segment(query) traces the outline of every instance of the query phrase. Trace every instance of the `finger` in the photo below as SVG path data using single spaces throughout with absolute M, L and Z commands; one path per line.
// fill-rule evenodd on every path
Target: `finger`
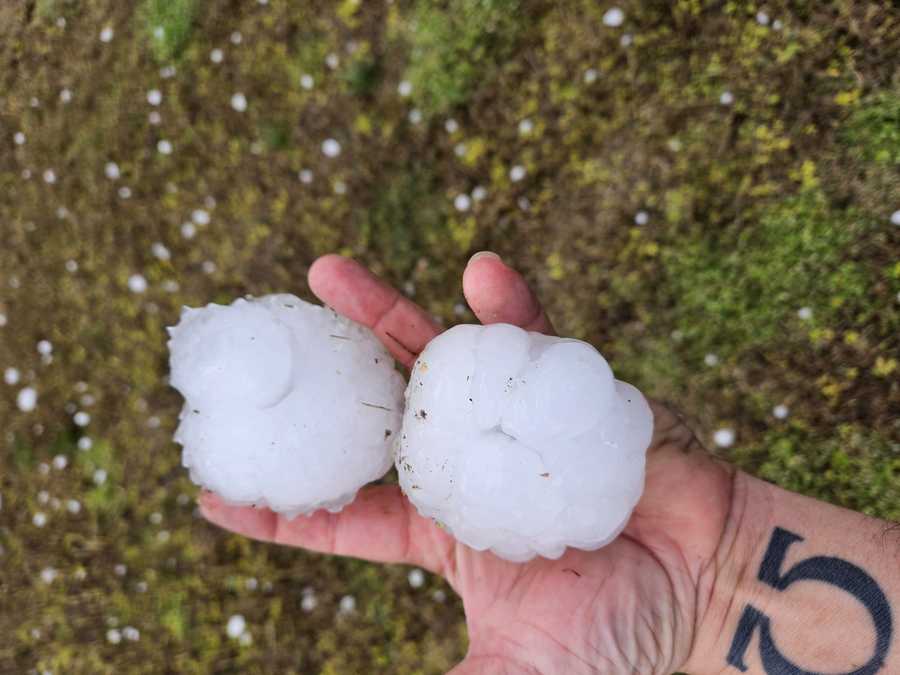
M 555 330 L 536 297 L 520 274 L 505 264 L 498 255 L 486 251 L 475 254 L 470 260 L 463 274 L 463 289 L 467 302 L 480 321 L 485 324 L 496 323 L 509 323 L 530 331 L 555 334 Z
M 337 514 L 322 510 L 309 515 L 289 519 L 266 508 L 232 506 L 225 503 L 215 493 L 207 492 L 200 497 L 200 509 L 206 519 L 230 531 L 262 541 L 294 546 L 322 553 L 355 557 L 377 562 L 402 563 L 419 566 L 438 574 L 445 574 L 447 566 L 452 559 L 455 544 L 451 536 L 431 521 L 419 515 L 395 485 L 379 485 L 362 489 L 354 501 Z
M 311 290 L 318 298 L 341 314 L 370 328 L 379 337 L 395 358 L 407 366 L 411 365 L 417 355 L 432 338 L 440 332 L 440 328 L 428 313 L 352 259 L 333 254 L 317 258 L 309 270 L 308 279 Z

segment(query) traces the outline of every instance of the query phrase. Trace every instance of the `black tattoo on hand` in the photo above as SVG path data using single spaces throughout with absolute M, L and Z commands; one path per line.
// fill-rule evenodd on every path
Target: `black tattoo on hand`
M 803 559 L 782 575 L 781 570 L 788 548 L 804 539 L 798 535 L 776 526 L 758 573 L 760 581 L 780 591 L 787 589 L 794 582 L 804 580 L 818 581 L 835 586 L 851 594 L 865 606 L 873 619 L 876 635 L 874 654 L 867 663 L 845 675 L 872 675 L 883 669 L 893 633 L 891 609 L 884 592 L 873 578 L 856 565 L 836 557 L 817 556 Z M 727 663 L 741 671 L 747 671 L 744 656 L 754 632 L 759 627 L 760 658 L 767 675 L 820 675 L 801 668 L 790 661 L 779 652 L 772 637 L 769 617 L 748 604 L 742 614 L 727 657 Z

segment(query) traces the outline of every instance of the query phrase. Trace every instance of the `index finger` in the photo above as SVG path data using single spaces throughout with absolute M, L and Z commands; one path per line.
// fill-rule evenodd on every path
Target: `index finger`
M 308 282 L 313 293 L 324 303 L 343 315 L 370 328 L 381 340 L 397 360 L 409 367 L 426 344 L 442 330 L 427 312 L 354 260 L 335 254 L 329 254 L 316 259 L 308 273 Z

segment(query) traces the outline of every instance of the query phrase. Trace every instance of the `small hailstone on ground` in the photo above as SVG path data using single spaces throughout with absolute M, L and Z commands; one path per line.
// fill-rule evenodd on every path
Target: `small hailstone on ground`
M 201 209 L 196 209 L 192 212 L 191 217 L 192 221 L 198 225 L 208 225 L 211 219 L 210 215 L 207 210 Z
M 459 128 L 458 122 L 452 118 L 448 118 L 445 122 L 444 126 L 447 133 L 454 134 Z
M 155 39 L 160 41 L 165 38 L 165 28 L 159 25 L 154 27 L 152 33 Z
M 246 631 L 246 620 L 241 614 L 233 614 L 228 620 L 226 626 L 226 633 L 229 638 L 233 639 L 237 639 Z
M 47 522 L 47 517 L 45 513 L 41 512 L 36 512 L 33 517 L 32 520 L 33 525 L 40 528 L 45 526 Z
M 323 155 L 333 158 L 339 156 L 341 152 L 341 146 L 339 142 L 332 138 L 324 140 L 321 147 Z
M 592 551 L 606 544 L 621 532 L 643 490 L 645 454 L 652 434 L 653 416 L 642 394 L 629 384 L 615 380 L 607 361 L 589 344 L 573 339 L 548 337 L 503 323 L 486 326 L 458 325 L 432 340 L 418 358 L 409 379 L 401 438 L 395 453 L 401 488 L 423 516 L 436 519 L 466 545 L 515 561 L 526 561 L 537 555 L 557 559 L 568 546 Z
M 167 261 L 171 258 L 171 254 L 169 250 L 165 245 L 160 242 L 154 242 L 151 246 L 151 251 L 154 256 L 158 259 L 163 261 Z
M 0 313 L 0 327 L 3 327 L 7 325 L 8 321 L 8 319 L 6 315 L 2 313 Z
M 40 340 L 37 344 L 37 350 L 39 354 L 44 355 L 48 355 L 52 353 L 53 349 L 52 343 L 48 340 Z
M 132 195 L 131 189 L 127 186 L 123 186 L 119 188 L 118 193 L 119 197 L 124 200 L 130 199 Z
M 67 88 L 65 88 L 60 91 L 60 101 L 64 104 L 68 104 L 72 99 L 72 92 Z
M 398 94 L 402 97 L 407 97 L 411 95 L 412 91 L 412 83 L 408 81 L 404 80 L 398 84 Z
M 471 206 L 471 199 L 468 195 L 464 194 L 460 194 L 455 197 L 454 202 L 454 206 L 458 211 L 463 212 L 468 211 Z
M 54 457 L 52 463 L 53 467 L 58 470 L 63 470 L 67 467 L 68 463 L 68 459 L 64 454 L 59 454 Z
M 157 143 L 157 149 L 161 154 L 165 155 L 169 155 L 173 152 L 173 147 L 170 141 L 163 139 Z
M 717 355 L 713 353 L 707 353 L 704 357 L 704 364 L 710 367 L 716 366 L 719 362 L 719 359 Z
M 78 271 L 79 267 L 78 263 L 75 259 L 70 259 L 65 262 L 65 270 L 73 274 Z
M 420 569 L 417 568 L 410 571 L 408 575 L 408 581 L 409 585 L 413 588 L 420 588 L 424 584 L 425 580 L 425 576 L 424 572 Z
M 104 43 L 108 43 L 112 40 L 114 36 L 114 32 L 113 28 L 109 26 L 105 26 L 101 31 L 99 35 L 100 41 Z
M 811 319 L 813 315 L 812 308 L 804 306 L 797 311 L 797 315 L 799 319 L 806 321 Z
M 314 78 L 309 74 L 302 74 L 299 81 L 301 87 L 306 90 L 310 90 L 314 87 L 315 83 Z
M 461 158 L 464 157 L 467 151 L 467 147 L 465 143 L 459 142 L 454 147 L 454 153 L 456 156 Z
M 109 162 L 105 165 L 104 172 L 107 178 L 111 180 L 118 180 L 121 174 L 119 166 L 114 162 Z
M 112 628 L 107 631 L 106 636 L 108 642 L 112 644 L 120 644 L 122 637 L 121 633 L 118 629 Z
M 162 122 L 161 114 L 157 111 L 154 110 L 149 113 L 148 117 L 148 121 L 153 125 L 158 125 Z
M 718 447 L 725 448 L 731 447 L 734 444 L 736 436 L 734 430 L 730 428 L 722 428 L 715 431 L 713 437 L 713 441 Z
M 25 387 L 18 392 L 17 399 L 17 407 L 23 412 L 30 412 L 34 410 L 36 406 L 38 397 L 35 389 L 31 387 Z
M 471 195 L 473 200 L 477 202 L 484 200 L 487 196 L 487 190 L 482 186 L 476 186 L 472 191 Z
M 40 572 L 41 580 L 46 584 L 51 584 L 56 578 L 58 574 L 56 569 L 52 567 L 46 567 Z
M 16 145 L 24 145 L 26 142 L 26 137 L 24 133 L 20 131 L 15 133 L 13 138 Z
M 160 90 L 156 89 L 152 89 L 147 92 L 147 101 L 150 105 L 155 106 L 159 106 L 162 101 L 162 94 Z
M 41 462 L 38 466 L 38 470 L 40 474 L 45 475 L 49 474 L 50 470 L 50 465 L 44 462 Z
M 258 581 L 255 577 L 251 577 L 245 580 L 245 588 L 250 591 L 256 590 L 258 586 Z
M 148 285 L 146 278 L 140 274 L 133 274 L 128 278 L 127 285 L 130 291 L 137 294 L 141 294 L 147 291 Z
M 759 11 L 756 15 L 756 19 L 757 23 L 764 26 L 769 24 L 770 19 L 769 14 L 764 11 Z
M 213 63 L 218 64 L 222 62 L 224 57 L 223 51 L 219 48 L 214 48 L 210 53 L 209 58 Z
M 248 102 L 246 96 L 242 93 L 238 92 L 233 95 L 230 102 L 233 109 L 239 112 L 243 112 L 246 111 Z
M 778 404 L 773 408 L 772 412 L 773 416 L 779 419 L 784 419 L 788 417 L 789 413 L 789 409 L 787 405 L 783 404 Z
M 589 68 L 584 72 L 583 79 L 586 84 L 592 84 L 597 80 L 598 76 L 598 71 L 593 68 Z
M 734 95 L 729 91 L 725 91 L 720 94 L 719 100 L 720 104 L 724 106 L 730 106 L 734 101 Z
M 163 517 L 161 513 L 157 512 L 153 512 L 149 517 L 150 522 L 155 525 L 158 525 L 162 523 Z
M 604 25 L 611 27 L 618 27 L 622 25 L 625 19 L 625 15 L 622 9 L 614 7 L 605 12 L 602 18 Z
M 114 566 L 114 572 L 116 576 L 123 577 L 127 574 L 127 565 L 119 563 Z
M 46 490 L 42 490 L 38 492 L 37 499 L 38 503 L 42 505 L 46 505 L 50 499 L 50 493 Z
M 93 445 L 93 441 L 90 437 L 84 436 L 78 440 L 77 446 L 79 450 L 83 451 L 87 451 L 91 449 Z
M 238 31 L 231 32 L 230 38 L 231 44 L 238 45 L 242 43 L 243 38 L 242 34 Z
M 214 262 L 207 260 L 202 263 L 201 267 L 204 273 L 209 274 L 213 274 L 217 268 Z
M 308 169 L 303 169 L 298 173 L 298 177 L 301 182 L 305 184 L 310 184 L 313 180 L 313 172 Z
M 408 115 L 408 118 L 411 123 L 415 125 L 419 124 L 423 118 L 422 112 L 418 109 L 411 109 Z
M 335 53 L 329 53 L 326 57 L 325 62 L 328 67 L 333 70 L 337 68 L 340 64 L 340 60 L 339 56 Z
M 97 469 L 94 473 L 92 477 L 93 481 L 97 486 L 102 485 L 106 482 L 108 475 L 106 470 L 102 469 Z
M 20 379 L 20 373 L 17 368 L 11 367 L 7 367 L 4 372 L 4 380 L 6 384 L 10 385 L 14 385 L 18 383 Z
M 620 45 L 624 47 L 630 46 L 633 42 L 633 37 L 630 33 L 626 33 L 621 36 L 620 41 Z
M 344 195 L 347 191 L 347 184 L 342 180 L 335 180 L 333 187 L 334 192 L 339 195 Z
M 520 135 L 529 135 L 533 130 L 533 123 L 530 119 L 526 118 L 519 122 L 518 127 L 518 131 Z
M 56 172 L 52 169 L 48 169 L 43 172 L 43 177 L 44 181 L 48 184 L 54 184 L 56 181 Z
M 524 166 L 520 165 L 516 165 L 511 168 L 509 175 L 511 182 L 517 182 L 522 180 L 526 174 L 526 170 Z
M 125 626 L 122 630 L 122 634 L 125 639 L 132 642 L 140 640 L 140 634 L 139 630 L 131 626 Z
M 192 239 L 196 233 L 196 229 L 195 225 L 191 222 L 186 222 L 181 225 L 180 229 L 182 236 L 186 239 Z
M 356 601 L 353 595 L 345 595 L 340 599 L 339 606 L 339 612 L 343 614 L 348 614 L 354 612 L 356 608 Z
M 74 499 L 69 499 L 66 503 L 66 507 L 69 512 L 74 515 L 79 513 L 81 509 L 81 503 Z
M 649 214 L 645 211 L 641 210 L 636 213 L 634 218 L 634 222 L 638 225 L 646 225 L 649 221 Z
M 251 645 L 253 641 L 252 634 L 248 632 L 244 632 L 239 636 L 238 641 L 240 645 L 245 647 Z
M 162 543 L 168 542 L 171 536 L 169 531 L 165 530 L 161 530 L 161 531 L 157 533 L 157 540 Z
M 892 213 L 890 217 L 890 221 L 893 225 L 900 226 L 900 210 L 897 210 Z
M 329 310 L 284 293 L 250 300 L 239 299 L 229 306 L 211 304 L 201 309 L 184 309 L 179 324 L 170 330 L 171 384 L 186 398 L 175 440 L 184 447 L 183 460 L 193 481 L 213 491 L 229 503 L 264 505 L 291 516 L 323 508 L 336 512 L 352 500 L 360 486 L 382 476 L 391 465 L 391 445 L 400 428 L 403 382 L 389 354 L 370 330 Z

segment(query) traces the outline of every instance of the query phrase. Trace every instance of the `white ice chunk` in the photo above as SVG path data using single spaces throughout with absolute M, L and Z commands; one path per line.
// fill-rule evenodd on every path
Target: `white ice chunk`
M 391 447 L 400 430 L 403 382 L 388 353 L 371 331 L 327 309 L 285 294 L 184 310 L 179 324 L 170 330 L 171 383 L 186 398 L 175 440 L 184 446 L 183 461 L 194 480 L 232 503 L 264 505 L 291 516 L 323 508 L 336 511 L 351 501 L 361 486 L 382 476 L 391 465 Z
M 462 542 L 478 550 L 489 550 L 511 561 L 526 561 L 537 555 L 557 559 L 568 546 L 592 550 L 607 544 L 621 532 L 643 491 L 646 450 L 652 438 L 653 416 L 643 396 L 632 385 L 616 380 L 607 362 L 592 346 L 578 340 L 549 337 L 504 324 L 484 326 L 463 325 L 452 328 L 431 341 L 416 362 L 406 394 L 407 403 L 396 459 L 401 487 L 421 513 L 442 523 Z

